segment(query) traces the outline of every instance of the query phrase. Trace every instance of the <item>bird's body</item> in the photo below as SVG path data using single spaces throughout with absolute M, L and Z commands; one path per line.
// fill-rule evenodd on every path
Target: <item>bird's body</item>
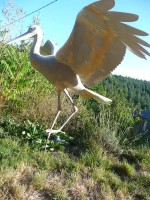
M 34 55 L 34 59 L 33 56 L 30 60 L 33 67 L 37 70 L 51 83 L 55 86 L 57 90 L 63 91 L 66 88 L 68 88 L 76 86 L 78 83 L 76 74 L 74 73 L 72 69 L 56 60 L 55 56 L 45 56 L 45 57 L 38 55 Z M 43 62 L 43 58 L 44 60 L 44 65 Z M 55 78 L 56 76 L 57 78 L 57 79 Z
M 72 32 L 69 38 L 63 47 L 56 52 L 51 42 L 50 45 L 53 49 L 53 55 L 41 55 L 40 51 L 43 34 L 41 28 L 36 25 L 30 27 L 27 33 L 23 34 L 10 42 L 13 42 L 26 39 L 32 37 L 34 38 L 33 44 L 30 53 L 30 61 L 33 67 L 37 70 L 50 82 L 55 86 L 58 94 L 58 111 L 55 119 L 49 131 L 49 135 L 60 131 L 78 110 L 68 92 L 69 91 L 73 92 L 87 98 L 93 98 L 102 103 L 109 103 L 111 100 L 86 88 L 82 82 L 89 86 L 91 86 L 107 77 L 121 62 L 123 59 L 127 48 L 141 58 L 146 58 L 145 55 L 150 56 L 150 53 L 144 48 L 141 46 L 150 47 L 148 43 L 137 37 L 138 36 L 146 36 L 149 34 L 125 24 L 123 22 L 132 22 L 137 20 L 138 16 L 133 14 L 109 11 L 114 5 L 116 1 L 112 0 L 102 0 L 93 3 L 85 7 L 78 15 Z M 63 125 L 61 126 L 59 130 L 53 130 L 53 128 L 61 110 L 60 96 L 62 91 L 67 95 L 73 107 L 73 112 Z M 47 42 L 45 46 L 49 44 Z
M 65 90 L 63 89 L 68 89 L 74 93 L 75 93 L 87 98 L 94 98 L 102 103 L 107 102 L 111 102 L 111 100 L 107 98 L 97 94 L 96 93 L 85 88 L 81 81 L 79 76 L 67 65 L 57 60 L 55 55 L 41 55 L 40 52 L 43 34 L 41 29 L 37 26 L 34 26 L 38 29 L 39 29 L 38 33 L 39 34 L 34 37 L 34 41 L 30 51 L 30 61 L 33 67 L 38 71 L 51 83 L 55 86 L 58 93 L 60 93 Z
M 73 70 L 64 64 L 59 62 L 56 58 L 55 55 L 47 55 L 45 56 L 40 54 L 40 49 L 42 41 L 43 35 L 42 30 L 38 26 L 39 31 L 37 35 L 34 37 L 34 41 L 30 51 L 30 61 L 32 66 L 38 71 L 51 83 L 56 87 L 57 91 L 63 91 L 65 88 L 72 87 L 76 86 L 78 83 L 77 77 Z

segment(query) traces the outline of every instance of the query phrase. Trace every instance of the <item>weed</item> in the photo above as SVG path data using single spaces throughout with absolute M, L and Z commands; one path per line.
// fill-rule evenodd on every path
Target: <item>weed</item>
M 111 171 L 113 171 L 121 177 L 121 178 L 130 177 L 134 176 L 135 172 L 135 171 L 134 167 L 129 164 L 125 161 L 122 162 L 124 163 L 120 163 L 113 165 L 111 169 L 113 170 Z

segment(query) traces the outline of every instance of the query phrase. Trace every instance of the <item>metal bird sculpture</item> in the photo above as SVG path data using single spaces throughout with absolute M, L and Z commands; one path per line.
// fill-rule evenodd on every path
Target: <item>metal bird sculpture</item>
M 83 8 L 77 16 L 75 24 L 71 34 L 66 43 L 56 52 L 51 42 L 47 42 L 47 46 L 51 46 L 52 50 L 52 55 L 47 55 L 45 56 L 40 54 L 40 48 L 43 36 L 41 28 L 36 25 L 31 26 L 26 33 L 9 42 L 10 43 L 33 37 L 33 44 L 30 53 L 30 59 L 31 65 L 43 75 L 50 82 L 56 87 L 58 98 L 58 111 L 50 129 L 47 130 L 49 139 L 50 134 L 60 132 L 67 123 L 78 110 L 73 101 L 68 91 L 72 92 L 87 98 L 93 98 L 102 103 L 109 103 L 111 100 L 85 87 L 82 82 L 88 86 L 92 86 L 96 83 L 106 78 L 122 61 L 125 55 L 126 49 L 128 49 L 141 58 L 146 58 L 145 55 L 150 56 L 150 54 L 143 46 L 150 48 L 150 44 L 149 44 L 136 36 L 147 36 L 148 34 L 140 30 L 123 23 L 121 22 L 132 22 L 138 20 L 138 16 L 133 14 L 120 12 L 108 11 L 115 6 L 115 0 L 102 0 L 93 3 Z M 55 124 L 61 111 L 61 102 L 60 100 L 61 92 L 65 93 L 71 103 L 73 108 L 73 112 L 60 128 L 57 130 L 53 130 Z

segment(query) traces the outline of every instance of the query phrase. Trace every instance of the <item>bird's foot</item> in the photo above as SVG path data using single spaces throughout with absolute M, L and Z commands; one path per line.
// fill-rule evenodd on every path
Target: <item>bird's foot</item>
M 53 134 L 54 135 L 60 132 L 63 133 L 65 132 L 61 131 L 61 129 L 56 130 L 52 129 L 46 129 L 46 133 L 48 137 L 48 138 Z
M 59 130 L 50 129 L 46 129 L 46 133 L 49 134 L 50 133 L 51 134 L 55 134 L 59 132 L 61 132 L 61 130 L 57 129 Z
M 46 133 L 47 137 L 46 144 L 44 148 L 45 148 L 45 152 L 46 151 L 48 147 L 49 148 L 48 142 L 51 135 L 54 136 L 53 139 L 53 140 L 58 141 L 60 141 L 60 137 L 58 136 L 55 137 L 55 134 L 60 133 L 66 134 L 64 133 L 66 132 L 61 131 L 61 129 L 56 130 L 52 129 L 46 129 Z

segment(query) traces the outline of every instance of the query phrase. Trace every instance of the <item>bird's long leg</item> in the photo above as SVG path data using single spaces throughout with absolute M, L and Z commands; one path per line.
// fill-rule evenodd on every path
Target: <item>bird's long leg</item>
M 59 130 L 61 131 L 63 128 L 69 121 L 74 115 L 78 110 L 78 109 L 74 104 L 73 100 L 69 94 L 67 90 L 68 89 L 64 89 L 64 91 L 66 95 L 70 101 L 73 107 L 74 112 L 73 110 L 73 112 L 69 117 L 60 128 Z
M 48 129 L 45 131 L 49 134 L 48 135 L 47 139 L 49 139 L 49 138 L 52 133 L 56 133 L 60 131 L 56 130 L 53 130 L 53 128 L 61 112 L 61 104 L 60 97 L 61 93 L 59 91 L 58 94 L 58 104 L 57 113 L 55 118 L 50 129 Z
M 61 131 L 63 128 L 69 121 L 74 115 L 78 110 L 79 109 L 75 106 L 73 101 L 67 90 L 68 89 L 64 89 L 64 92 L 70 101 L 73 107 L 74 112 L 73 110 L 73 112 L 69 117 L 64 123 L 58 130 L 53 130 L 53 128 L 58 118 L 61 111 L 61 106 L 60 97 L 60 93 L 58 93 L 58 110 L 56 116 L 50 129 L 48 129 L 45 131 L 49 134 L 48 135 L 46 143 L 45 150 L 46 150 L 49 138 L 51 134 L 55 134 L 59 132 L 63 132 Z

